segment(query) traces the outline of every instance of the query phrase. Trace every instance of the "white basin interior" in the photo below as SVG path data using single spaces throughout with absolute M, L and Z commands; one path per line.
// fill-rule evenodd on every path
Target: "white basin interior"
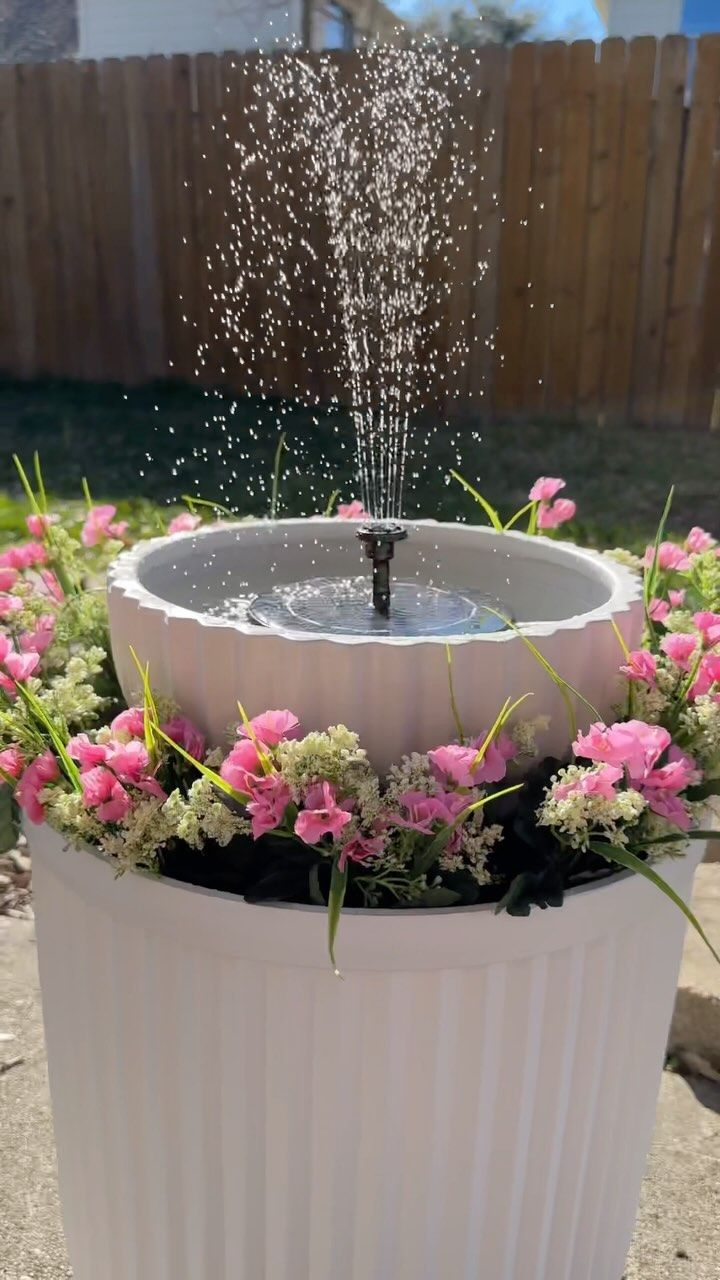
M 142 543 L 120 556 L 109 574 L 109 605 L 113 652 L 125 697 L 136 698 L 139 682 L 130 647 L 149 665 L 152 684 L 199 724 L 214 744 L 226 741 L 229 724 L 237 721 L 239 698 L 252 716 L 268 708 L 292 708 L 307 731 L 342 722 L 358 732 L 376 768 L 383 769 L 409 751 L 426 750 L 458 735 L 449 699 L 445 635 L 367 636 L 263 628 L 241 614 L 218 616 L 228 600 L 265 594 L 275 586 L 321 576 L 343 578 L 372 570 L 357 540 L 355 522 L 317 519 L 216 525 L 199 532 Z M 470 526 L 427 521 L 409 524 L 410 538 L 398 546 L 392 568 L 396 579 L 447 588 L 485 592 L 506 602 L 516 620 L 553 666 L 607 718 L 617 700 L 621 653 L 612 624 L 614 620 L 631 648 L 639 643 L 642 624 L 641 584 L 637 574 L 596 553 L 546 539 Z M 547 753 L 563 754 L 569 743 L 568 723 L 560 693 L 513 630 L 449 637 L 455 692 L 467 733 L 479 733 L 491 724 L 505 698 L 534 694 L 522 714 L 551 716 L 553 724 L 541 743 Z M 578 721 L 590 718 L 580 707 Z
M 444 588 L 478 590 L 507 601 L 517 622 L 545 622 L 573 618 L 607 606 L 616 587 L 615 568 L 608 562 L 568 545 L 511 534 L 498 534 L 471 526 L 422 522 L 409 525 L 410 538 L 398 546 L 393 564 L 393 578 Z M 370 566 L 356 538 L 356 524 L 350 521 L 322 520 L 242 524 L 167 542 L 149 551 L 138 566 L 139 583 L 152 596 L 193 613 L 205 614 L 231 599 L 255 597 L 278 585 L 298 582 L 308 578 L 370 575 Z

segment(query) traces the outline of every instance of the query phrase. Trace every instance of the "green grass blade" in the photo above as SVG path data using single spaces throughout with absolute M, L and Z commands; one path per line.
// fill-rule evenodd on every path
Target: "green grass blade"
M 43 515 L 48 513 L 48 503 L 41 469 L 39 452 L 36 450 L 33 455 L 33 462 L 40 508 Z
M 196 514 L 194 508 L 199 507 L 204 507 L 234 519 L 236 514 L 221 503 L 192 496 L 187 494 L 183 494 L 180 499 L 187 504 L 192 514 Z
M 280 437 L 274 458 L 272 488 L 270 510 L 270 518 L 274 520 L 277 516 L 278 499 L 282 465 L 282 458 L 283 452 L 289 452 L 286 442 L 285 432 L 283 432 Z
M 82 490 L 89 513 L 93 506 L 93 501 L 87 478 L 84 475 L 81 480 Z
M 18 454 L 13 454 L 12 459 L 17 471 L 26 496 L 34 514 L 40 515 L 43 514 L 37 501 L 36 497 Z
M 452 823 L 443 825 L 425 850 L 413 861 L 413 876 L 422 875 L 439 859 L 452 833 L 474 812 L 492 801 L 521 790 L 525 783 L 519 783 L 485 796 L 465 807 Z
M 649 614 L 650 604 L 655 595 L 657 586 L 659 549 L 661 543 L 663 539 L 667 522 L 672 505 L 674 494 L 674 486 L 671 486 L 656 533 L 653 545 L 653 557 L 650 567 L 645 569 L 643 584 L 643 593 L 646 621 L 651 634 L 655 634 L 654 626 Z
M 445 647 L 447 663 L 450 703 L 454 721 L 458 734 L 459 741 L 463 746 L 465 743 L 465 735 L 455 695 L 452 662 L 452 653 L 450 644 L 446 643 Z
M 168 745 L 186 761 L 197 769 L 199 773 L 210 781 L 220 790 L 238 803 L 245 805 L 249 802 L 250 797 L 244 793 L 237 791 L 216 772 L 195 758 L 180 745 L 167 735 L 159 726 L 155 731 L 156 735 Z
M 330 959 L 336 976 L 342 976 L 336 962 L 335 946 L 340 919 L 347 889 L 348 872 L 347 868 L 340 870 L 338 863 L 334 862 L 331 875 L 331 881 L 328 899 L 327 921 L 328 925 L 328 947 Z
M 152 764 L 156 763 L 157 756 L 155 731 L 159 728 L 159 717 L 149 678 L 149 664 L 142 665 L 133 646 L 129 646 L 132 659 L 141 677 L 143 693 L 143 718 L 145 745 Z
M 590 844 L 591 849 L 608 861 L 614 862 L 642 876 L 663 892 L 682 912 L 711 952 L 716 961 L 720 964 L 720 957 L 713 947 L 698 920 L 688 905 L 654 869 L 628 849 L 621 848 L 598 841 Z
M 506 699 L 492 727 L 481 745 L 473 762 L 472 769 L 477 768 L 482 762 L 490 746 L 495 738 L 501 731 L 508 719 L 519 706 L 530 697 L 535 696 L 531 693 L 527 693 L 511 703 L 509 698 Z
M 532 511 L 537 506 L 536 502 L 531 500 L 516 512 L 504 526 L 504 531 L 510 531 L 524 516 L 524 515 Z
M 341 491 L 340 489 L 334 489 L 331 493 L 325 509 L 323 513 L 325 517 L 329 518 L 333 515 L 336 503 L 340 495 Z
M 493 528 L 499 532 L 503 532 L 503 525 L 498 513 L 484 497 L 457 472 L 451 469 L 450 474 L 473 498 L 481 507 L 487 516 Z
M 80 771 L 77 765 L 68 754 L 65 743 L 60 734 L 37 697 L 23 683 L 16 683 L 16 689 L 25 701 L 35 719 L 49 737 L 54 747 L 64 771 L 74 790 L 80 792 L 82 789 L 80 781 Z

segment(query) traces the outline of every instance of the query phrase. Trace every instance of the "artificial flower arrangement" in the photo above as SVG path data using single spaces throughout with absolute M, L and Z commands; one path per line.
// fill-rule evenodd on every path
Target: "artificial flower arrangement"
M 37 460 L 35 489 L 16 460 L 31 507 L 27 522 L 31 540 L 0 552 L 0 775 L 30 822 L 47 822 L 71 841 L 96 846 L 118 866 L 235 893 L 250 901 L 278 900 L 327 905 L 331 957 L 342 906 L 437 908 L 489 902 L 515 915 L 527 915 L 533 905 L 559 907 L 568 888 L 613 874 L 619 866 L 644 875 L 672 897 L 699 931 L 697 920 L 654 869 L 661 857 L 682 854 L 688 838 L 705 838 L 706 808 L 720 792 L 720 547 L 706 531 L 693 528 L 682 545 L 663 539 L 669 502 L 655 542 L 642 561 L 623 552 L 614 553 L 645 573 L 645 647 L 618 653 L 618 721 L 604 725 L 597 714 L 587 733 L 576 732 L 574 700 L 586 701 L 525 641 L 562 690 L 572 729 L 571 759 L 541 758 L 542 719 L 516 719 L 520 703 L 502 705 L 494 724 L 467 732 L 456 713 L 456 740 L 401 759 L 383 779 L 373 770 L 355 733 L 343 725 L 306 733 L 290 709 L 270 710 L 249 719 L 239 702 L 239 726 L 227 747 L 208 750 L 199 730 L 175 709 L 152 696 L 151 673 L 137 664 L 144 697 L 136 707 L 124 706 L 111 660 L 102 576 L 111 558 L 130 541 L 130 530 L 111 506 L 89 505 L 82 527 L 66 525 L 50 511 Z M 509 528 L 527 513 L 529 532 L 545 537 L 575 514 L 574 502 L 557 497 L 564 482 L 543 476 L 532 488 L 527 504 L 508 523 L 464 481 L 497 528 Z M 171 520 L 169 534 L 193 531 L 202 521 L 196 508 Z M 338 508 L 338 518 L 364 518 L 359 502 Z

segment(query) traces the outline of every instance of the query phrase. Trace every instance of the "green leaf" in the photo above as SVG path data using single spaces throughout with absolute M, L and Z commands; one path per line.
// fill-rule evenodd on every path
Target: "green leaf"
M 336 977 L 341 975 L 336 963 L 335 948 L 337 933 L 347 888 L 348 874 L 347 866 L 341 871 L 338 864 L 334 862 L 332 870 L 329 894 L 327 919 L 328 925 L 328 946 L 330 958 Z
M 462 723 L 455 695 L 452 664 L 452 652 L 450 644 L 446 642 L 445 647 L 448 675 L 449 693 L 451 708 L 460 744 L 464 745 L 466 740 Z
M 434 886 L 427 889 L 413 904 L 413 905 L 423 908 L 443 908 L 455 905 L 461 900 L 461 895 L 453 890 L 442 886 Z
M 33 462 L 38 494 L 38 503 L 43 514 L 48 514 L 48 503 L 42 473 L 39 454 L 37 450 L 33 453 Z
M 513 517 L 504 525 L 504 531 L 509 531 L 521 520 L 523 516 L 529 512 L 531 513 L 537 505 L 536 502 L 531 500 L 517 511 Z
M 226 515 L 231 518 L 235 518 L 235 513 L 221 503 L 192 496 L 187 494 L 183 494 L 180 499 L 187 504 L 192 514 L 195 514 L 194 507 L 203 507 L 208 508 L 218 513 Z
M 282 458 L 283 452 L 289 452 L 284 431 L 280 436 L 274 459 L 270 512 L 270 519 L 276 520 L 282 464 Z
M 503 532 L 503 525 L 498 513 L 484 497 L 457 472 L 451 469 L 450 474 L 474 499 L 481 507 L 489 519 L 493 528 L 498 532 Z
M 50 739 L 58 756 L 61 765 L 74 790 L 81 792 L 80 771 L 76 764 L 69 756 L 66 749 L 67 744 L 45 710 L 38 698 L 22 683 L 16 683 L 16 689 L 27 704 L 33 717 Z
M 474 771 L 481 764 L 490 746 L 514 711 L 525 701 L 535 695 L 529 692 L 512 702 L 507 697 L 491 728 L 478 750 L 475 758 L 471 767 Z
M 21 483 L 34 514 L 39 515 L 43 514 L 18 454 L 13 454 L 12 459 L 18 473 Z
M 8 785 L 1 785 L 0 790 L 0 854 L 3 854 L 16 847 L 19 832 L 13 800 L 13 794 L 12 787 Z
M 334 489 L 331 493 L 323 513 L 325 517 L 330 518 L 333 514 L 338 497 L 339 498 L 341 491 L 340 489 Z
M 320 888 L 319 877 L 320 863 L 316 861 L 310 869 L 309 876 L 309 895 L 312 903 L 319 906 L 326 906 L 325 899 Z
M 220 790 L 241 805 L 245 805 L 251 800 L 249 796 L 236 790 L 216 772 L 196 759 L 181 746 L 166 734 L 161 728 L 157 727 L 154 732 L 162 740 L 210 781 Z
M 143 689 L 143 719 L 145 746 L 152 763 L 156 763 L 157 756 L 156 747 L 156 731 L 159 727 L 159 720 L 157 708 L 149 679 L 149 664 L 142 665 L 133 645 L 129 646 L 132 659 L 140 675 Z
M 496 915 L 505 910 L 509 915 L 525 917 L 529 916 L 533 905 L 543 910 L 549 906 L 556 908 L 562 906 L 564 899 L 562 880 L 556 870 L 546 868 L 538 872 L 525 871 L 515 876 L 511 882 L 507 891 L 495 908 Z
M 593 851 L 607 860 L 618 864 L 641 875 L 662 891 L 682 912 L 704 942 L 716 960 L 720 965 L 720 957 L 710 942 L 705 932 L 689 906 L 655 870 L 631 851 L 598 841 L 592 842 L 590 846 Z
M 659 548 L 664 536 L 665 529 L 671 508 L 674 494 L 674 486 L 671 486 L 657 530 L 653 546 L 653 557 L 650 567 L 645 570 L 643 586 L 643 593 L 646 621 L 651 634 L 655 635 L 655 630 L 649 614 L 650 603 L 655 595 L 658 575 L 658 566 Z

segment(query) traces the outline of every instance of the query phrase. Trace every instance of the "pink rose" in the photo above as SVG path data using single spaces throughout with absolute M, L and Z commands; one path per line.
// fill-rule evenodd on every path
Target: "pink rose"
M 59 769 L 54 755 L 48 750 L 34 760 L 27 766 L 18 783 L 15 793 L 16 799 L 20 807 L 34 824 L 43 823 L 45 814 L 42 798 L 42 793 L 46 786 L 59 778 Z
M 55 574 L 50 569 L 42 569 L 40 572 L 41 579 L 48 594 L 58 603 L 62 603 L 65 597 L 64 592 Z
M 704 656 L 700 665 L 695 682 L 689 691 L 688 698 L 692 700 L 710 693 L 715 685 L 720 685 L 720 653 L 711 653 Z
M 236 791 L 244 795 L 251 795 L 253 787 L 263 775 L 263 768 L 255 745 L 250 739 L 240 738 L 220 766 L 220 776 Z
M 21 654 L 9 653 L 5 660 L 5 667 L 14 682 L 21 683 L 27 680 L 37 668 L 40 662 L 40 653 L 29 651 Z
M 408 816 L 392 815 L 392 820 L 396 825 L 425 834 L 433 834 L 436 824 L 451 825 L 467 805 L 467 797 L 455 792 L 448 792 L 438 795 L 428 796 L 423 792 L 407 792 L 399 797 L 399 803 Z
M 23 608 L 23 602 L 21 598 L 7 594 L 0 594 L 0 617 L 10 617 L 15 613 L 20 612 Z
M 690 560 L 681 547 L 669 541 L 659 543 L 657 563 L 659 569 L 666 571 L 685 571 L 690 568 Z M 646 568 L 651 568 L 654 560 L 655 552 L 654 546 L 648 545 L 643 561 Z
M 194 515 L 189 512 L 185 512 L 176 516 L 169 522 L 168 529 L 168 534 L 171 535 L 193 531 L 198 528 L 202 521 L 200 516 Z
M 11 590 L 16 583 L 19 575 L 17 568 L 2 568 L 0 571 L 0 592 L 5 592 Z
M 671 633 L 663 637 L 660 643 L 660 648 L 682 671 L 688 672 L 697 653 L 700 638 L 696 634 L 684 633 Z
M 648 608 L 648 614 L 651 620 L 655 622 L 665 623 L 671 611 L 670 604 L 664 600 L 656 597 L 651 599 Z
M 685 602 L 686 594 L 686 590 L 670 589 L 668 593 L 669 602 L 673 609 L 680 608 Z
M 26 525 L 30 534 L 35 538 L 43 539 L 51 526 L 59 521 L 59 515 L 30 514 L 26 518 Z
M 126 743 L 111 740 L 107 745 L 106 763 L 120 781 L 125 784 L 136 785 L 143 781 L 150 768 L 150 762 L 148 752 L 143 742 L 137 739 L 133 739 Z
M 242 736 L 249 737 L 253 736 L 266 747 L 273 747 L 285 739 L 298 737 L 299 720 L 290 710 L 269 710 L 248 721 L 252 730 L 252 736 L 244 725 L 239 726 L 238 733 Z
M 38 653 L 44 653 L 53 641 L 56 622 L 54 615 L 46 614 L 38 617 L 35 630 L 29 633 L 25 633 L 19 637 L 19 645 L 21 650 L 25 652 L 32 650 Z
M 81 773 L 80 780 L 84 804 L 87 808 L 96 810 L 96 815 L 100 821 L 114 823 L 122 821 L 132 807 L 131 797 L 111 770 L 102 766 L 98 766 Z
M 121 712 L 111 721 L 110 728 L 113 737 L 125 742 L 131 738 L 144 738 L 145 729 L 144 720 L 144 711 L 142 707 L 132 707 Z
M 84 546 L 92 547 L 109 538 L 122 539 L 128 527 L 127 522 L 112 522 L 116 512 L 116 506 L 108 504 L 91 508 L 81 532 L 81 540 Z
M 86 733 L 80 733 L 69 740 L 67 750 L 70 757 L 79 763 L 81 771 L 85 771 L 105 762 L 107 755 L 107 749 L 105 745 L 92 742 Z
M 544 503 L 539 506 L 537 520 L 538 528 L 543 529 L 556 528 L 570 520 L 575 516 L 577 508 L 575 502 L 569 499 L 558 499 L 550 505 Z
M 560 491 L 566 487 L 566 482 L 560 478 L 540 477 L 533 485 L 528 495 L 530 500 L 545 503 L 551 502 Z
M 552 794 L 558 799 L 563 799 L 572 794 L 582 794 L 588 796 L 598 795 L 610 800 L 616 796 L 615 785 L 623 776 L 623 768 L 608 764 L 602 764 L 599 768 L 575 780 L 560 783 L 553 785 Z
M 663 727 L 636 720 L 629 720 L 608 727 L 599 722 L 591 725 L 587 734 L 580 733 L 572 746 L 576 756 L 622 768 L 626 766 L 631 777 L 644 777 L 671 744 L 671 735 Z
M 382 836 L 372 837 L 356 834 L 342 848 L 338 862 L 339 870 L 344 871 L 348 861 L 356 862 L 362 864 L 375 857 L 379 856 L 384 846 L 384 840 Z
M 626 664 L 620 667 L 620 671 L 631 681 L 645 682 L 649 687 L 655 687 L 657 666 L 655 657 L 646 650 L 636 650 L 629 654 Z
M 294 831 L 305 843 L 315 844 L 327 834 L 335 840 L 346 824 L 351 821 L 351 813 L 338 805 L 335 789 L 329 782 L 324 781 L 309 788 L 305 798 L 304 807 L 298 815 L 295 822 Z
M 281 825 L 286 810 L 292 798 L 290 789 L 279 773 L 273 773 L 254 780 L 250 791 L 251 799 L 246 808 L 251 817 L 253 838 L 257 839 Z
M 18 779 L 25 768 L 25 761 L 22 753 L 19 747 L 15 745 L 11 745 L 0 752 L 0 769 L 2 773 L 14 779 Z
M 196 760 L 202 761 L 205 754 L 205 739 L 201 732 L 195 727 L 189 719 L 183 716 L 177 716 L 161 726 L 164 733 Z
M 690 531 L 685 541 L 685 548 L 687 552 L 692 554 L 701 553 L 717 545 L 715 540 L 708 532 L 695 525 Z
M 706 647 L 711 648 L 720 642 L 720 614 L 707 611 L 698 612 L 693 615 L 693 621 L 695 625 L 701 633 L 703 638 L 703 642 Z
M 362 504 L 359 500 L 353 500 L 347 504 L 339 504 L 336 518 L 349 520 L 364 519 L 372 519 L 371 515 L 364 508 Z

